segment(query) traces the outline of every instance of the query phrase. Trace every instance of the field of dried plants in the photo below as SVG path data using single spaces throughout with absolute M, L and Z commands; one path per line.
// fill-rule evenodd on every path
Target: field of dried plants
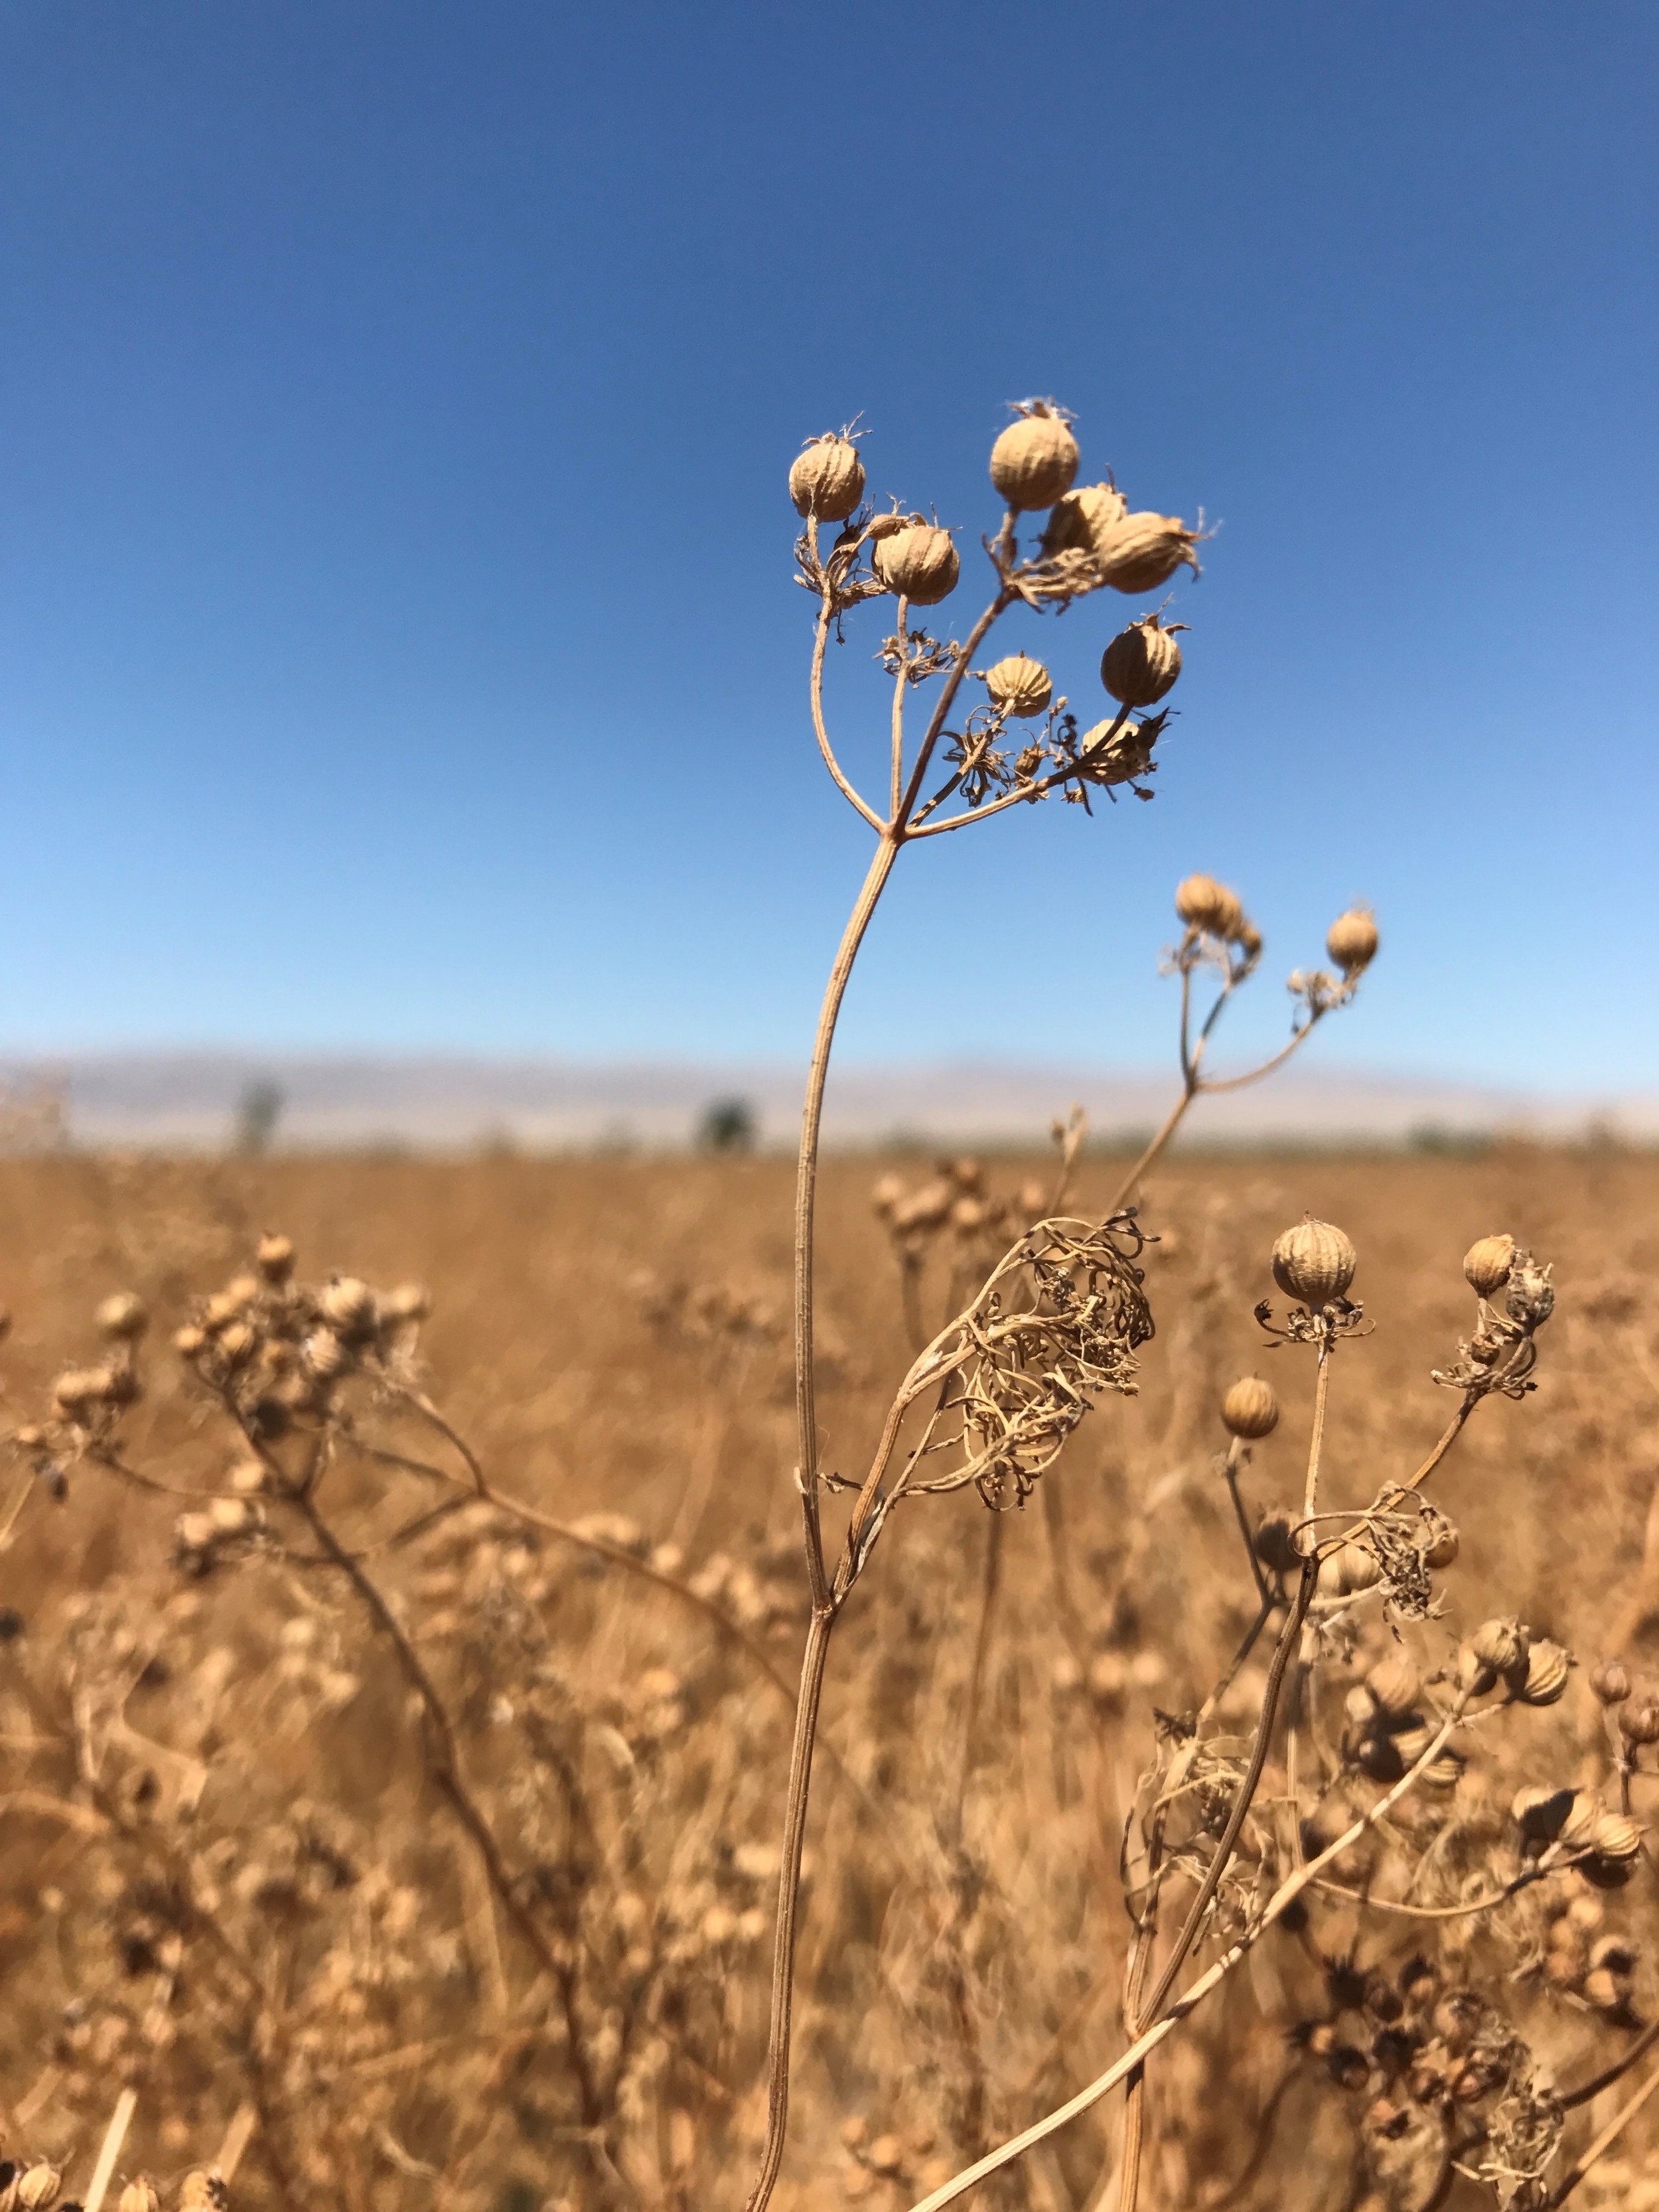
M 64 2201 L 218 2203 L 228 2171 L 237 2205 L 477 2209 L 729 2204 L 766 2131 L 767 1974 L 795 1682 L 805 1620 L 789 1335 L 791 1164 L 771 1161 L 167 1162 L 68 1157 L 0 1163 L 0 1293 L 14 1320 L 3 1364 L 15 1462 L 0 1511 L 0 2123 L 13 2202 Z M 1130 1896 L 1144 1913 L 1151 1865 L 1182 1912 L 1236 1793 L 1296 1565 L 1261 1541 L 1268 1631 L 1191 1733 L 1259 1608 L 1228 1486 L 1220 1399 L 1239 1374 L 1272 1380 L 1283 1419 L 1232 1458 L 1249 1526 L 1303 1498 L 1316 1360 L 1257 1324 L 1275 1237 L 1310 1212 L 1352 1238 L 1365 1322 L 1330 1358 L 1322 1498 L 1347 1514 L 1420 1466 L 1459 1397 L 1437 1383 L 1474 1323 L 1464 1249 L 1501 1230 L 1553 1267 L 1557 1302 L 1525 1401 L 1491 1394 L 1431 1481 L 1433 1576 L 1323 1573 L 1302 1631 L 1306 1654 L 1192 1963 L 1236 1962 L 1146 2065 L 1139 2166 L 1125 2187 L 1123 2098 L 1115 2088 L 981 2189 L 1037 2207 L 1385 2208 L 1560 2203 L 1650 2212 L 1659 2197 L 1659 2101 L 1631 2114 L 1659 2004 L 1654 1866 L 1605 1826 L 1653 1813 L 1646 1668 L 1659 1673 L 1659 1160 L 1506 1146 L 1473 1159 L 1166 1158 L 1143 1192 L 1146 1284 L 1158 1334 L 1139 1348 L 1139 1395 L 1109 1395 L 1019 1511 L 988 1512 L 973 1487 L 900 1501 L 880 1568 L 852 1595 L 826 1686 L 802 1891 L 792 2124 L 778 2202 L 901 2211 L 1096 2080 L 1125 2049 Z M 826 1161 L 818 1227 L 819 1417 L 835 1474 L 860 1478 L 918 1327 L 937 1328 L 988 1206 L 1054 1175 L 1042 1158 L 957 1173 L 959 1206 L 906 1277 L 870 1197 L 884 1163 Z M 234 1329 L 274 1342 L 308 1283 L 346 1353 L 325 1425 L 237 1420 Z M 1468 1663 L 1468 1638 L 1495 1616 L 1532 1632 L 1533 1697 Z M 1103 1211 L 1124 1164 L 1082 1154 L 1070 1205 Z M 326 1481 L 282 1493 L 272 1469 L 326 1434 Z M 1577 1662 L 1559 1698 L 1536 1661 L 1548 1638 Z M 1604 1705 L 1591 1674 L 1621 1656 L 1632 1695 Z M 1306 1881 L 1283 1910 L 1263 1907 L 1287 1867 Z M 1359 1838 L 1310 1873 L 1310 1863 L 1357 1819 Z

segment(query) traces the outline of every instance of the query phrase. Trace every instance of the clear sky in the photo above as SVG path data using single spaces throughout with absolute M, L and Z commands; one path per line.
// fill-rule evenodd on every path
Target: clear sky
M 797 1055 L 868 841 L 821 773 L 805 716 L 809 602 L 792 583 L 786 469 L 802 437 L 862 412 L 872 491 L 936 507 L 963 546 L 959 629 L 982 598 L 987 450 L 1012 398 L 1052 392 L 1076 411 L 1088 478 L 1113 469 L 1135 503 L 1222 525 L 1178 611 L 1194 626 L 1155 805 L 1025 811 L 906 855 L 848 1013 L 847 1048 L 866 1057 L 974 1053 L 1153 1062 L 1168 1052 L 1170 988 L 1154 976 L 1176 878 L 1204 866 L 1238 885 L 1269 940 L 1255 1030 L 1283 1023 L 1282 976 L 1350 898 L 1375 902 L 1386 951 L 1330 1054 L 1350 1062 L 1549 1086 L 1659 1085 L 1651 962 L 1659 787 L 1655 764 L 1659 15 L 1649 0 L 1194 0 L 1066 5 L 550 4 L 550 0 L 3 0 L 0 15 L 0 761 L 5 818 L 0 1050 L 185 1042 L 618 1055 Z M 1100 645 L 1133 605 L 1103 592 L 1054 623 L 1016 627 L 1093 719 Z M 861 733 L 879 616 L 866 612 L 833 669 L 853 762 L 878 773 Z

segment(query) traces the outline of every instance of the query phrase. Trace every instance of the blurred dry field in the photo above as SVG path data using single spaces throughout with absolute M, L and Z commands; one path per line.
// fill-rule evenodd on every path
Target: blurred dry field
M 398 1652 L 341 1565 L 274 1511 L 179 1548 L 178 1519 L 201 1507 L 82 1459 L 58 1500 L 25 1465 L 7 1474 L 0 1583 L 0 2154 L 52 2159 L 82 2191 L 118 2089 L 137 2092 L 118 2171 L 178 2179 L 241 2140 L 233 2201 L 256 2207 L 737 2206 L 759 2140 L 778 1812 L 805 1616 L 787 1346 L 791 1162 L 152 1162 L 64 1158 L 0 1163 L 0 1295 L 15 1324 L 0 1357 L 9 1429 L 37 1419 L 64 1365 L 97 1356 L 96 1302 L 136 1291 L 155 1315 L 119 1452 L 132 1474 L 186 1492 L 221 1488 L 238 1454 L 167 1340 L 274 1229 L 295 1240 L 301 1276 L 429 1285 L 418 1379 L 494 1482 L 560 1528 L 466 1504 L 445 1477 L 343 1449 L 327 1477 L 328 1524 L 377 1587 L 451 1717 L 467 1784 L 500 1845 L 518 1912 L 491 1893 Z M 993 1517 L 972 1494 L 908 1501 L 837 1637 L 811 1826 L 787 2203 L 901 2208 L 1096 2075 L 1122 2045 L 1122 1828 L 1163 1714 L 1194 1710 L 1249 1626 L 1255 1598 L 1218 1466 L 1220 1392 L 1240 1372 L 1272 1376 L 1285 1413 L 1242 1479 L 1251 1513 L 1299 1498 L 1312 1366 L 1255 1326 L 1273 1236 L 1310 1210 L 1352 1237 L 1370 1335 L 1344 1346 L 1334 1374 L 1326 1465 L 1334 1500 L 1358 1504 L 1419 1462 L 1449 1411 L 1429 1377 L 1470 1327 L 1464 1248 L 1501 1228 L 1553 1264 L 1559 1298 L 1532 1400 L 1484 1404 L 1432 1490 L 1462 1534 L 1444 1616 L 1402 1632 L 1425 1670 L 1487 1613 L 1516 1613 L 1581 1662 L 1559 1705 L 1499 1716 L 1422 1831 L 1428 1906 L 1481 1876 L 1520 1784 L 1609 1788 L 1609 1736 L 1586 1677 L 1610 1651 L 1659 1671 L 1659 1158 L 1512 1146 L 1471 1158 L 1176 1158 L 1143 1197 L 1154 1317 L 1139 1398 L 1104 1401 L 986 1563 Z M 1464 1983 L 1507 2008 L 1559 2084 L 1611 2067 L 1659 2008 L 1655 1869 L 1644 1856 L 1627 1887 L 1602 1892 L 1570 1874 L 1462 1917 L 1358 1913 L 1333 1894 L 1280 1929 L 1151 2067 L 1144 2205 L 1322 2211 L 1494 2202 L 1459 2172 L 1452 2092 L 1431 2188 L 1382 2144 L 1389 2008 L 1423 1956 L 1441 2002 Z M 821 1414 L 830 1468 L 860 1476 L 908 1347 L 893 1258 L 868 1200 L 878 1161 L 830 1160 L 819 1212 Z M 999 2204 L 1110 2211 L 1121 2104 L 1109 2099 L 981 2193 Z M 1574 2203 L 1640 2212 L 1659 2203 L 1659 2100 L 1588 2175 Z M 465 1476 L 454 1449 L 406 1407 L 364 1398 L 357 1433 L 377 1449 Z M 1639 2072 L 1568 2115 L 1569 2153 L 1611 2114 Z M 1121 1164 L 1084 1158 L 1078 1210 L 1105 1202 Z M 1590 1979 L 1612 1935 L 1632 1939 L 1616 1993 Z M 1262 1688 L 1254 1660 L 1222 1708 L 1247 1725 Z M 1390 1642 L 1375 1616 L 1356 1630 L 1355 1671 Z M 1038 1160 L 988 1164 L 999 1188 L 1049 1169 Z M 1650 1820 L 1659 1789 L 1637 1774 L 1633 1812 Z

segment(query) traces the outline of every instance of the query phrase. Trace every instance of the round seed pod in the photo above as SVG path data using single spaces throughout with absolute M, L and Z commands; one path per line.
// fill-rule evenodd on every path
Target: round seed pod
M 1344 1711 L 1346 1720 L 1354 1729 L 1367 1733 L 1371 1730 L 1377 1717 L 1377 1708 L 1369 1689 L 1362 1683 L 1354 1685 L 1346 1692 L 1344 1701 Z
M 1529 1645 L 1528 1633 L 1519 1621 L 1512 1618 L 1495 1618 L 1480 1624 L 1468 1642 L 1478 1660 L 1495 1674 L 1508 1676 L 1521 1673 L 1527 1664 Z
M 1620 1814 L 1604 1811 L 1595 1822 L 1589 1838 L 1590 1845 L 1597 1857 L 1606 1861 L 1626 1862 L 1634 1859 L 1641 1849 L 1641 1831 L 1632 1820 Z
M 1231 939 L 1246 925 L 1243 909 L 1236 894 L 1208 874 L 1198 873 L 1183 879 L 1177 886 L 1175 900 L 1176 915 L 1190 929 Z
M 797 512 L 804 517 L 815 516 L 819 520 L 842 521 L 850 516 L 862 497 L 866 474 L 856 447 L 850 440 L 830 431 L 808 442 L 789 468 L 788 492 Z
M 1294 1523 L 1291 1516 L 1281 1510 L 1267 1514 L 1256 1529 L 1253 1544 L 1258 1559 L 1274 1572 L 1286 1574 L 1297 1571 L 1302 1563 L 1294 1547 L 1293 1534 Z
M 1455 1563 L 1460 1550 L 1460 1540 L 1457 1529 L 1449 1522 L 1443 1522 L 1436 1526 L 1432 1538 L 1423 1555 L 1426 1565 L 1432 1570 L 1443 1570 Z
M 984 1201 L 977 1198 L 965 1195 L 956 1200 L 951 1208 L 950 1218 L 951 1226 L 963 1236 L 973 1235 L 984 1228 L 988 1218 L 988 1210 Z
M 1329 928 L 1326 941 L 1327 954 L 1350 980 L 1362 972 L 1376 956 L 1381 940 L 1375 920 L 1369 909 L 1353 908 L 1340 915 Z
M 1558 1828 L 1558 1839 L 1569 1850 L 1579 1850 L 1588 1845 L 1605 1809 L 1598 1795 L 1589 1791 L 1573 1791 L 1566 1812 Z
M 1621 1705 L 1618 1717 L 1620 1730 L 1628 1742 L 1640 1747 L 1659 1741 L 1659 1700 L 1645 1692 Z
M 148 1328 L 149 1316 L 143 1301 L 134 1293 L 120 1291 L 103 1300 L 97 1309 L 96 1322 L 100 1333 L 110 1340 L 131 1341 L 140 1338 Z
M 1234 940 L 1249 960 L 1253 962 L 1259 958 L 1262 950 L 1263 940 L 1258 929 L 1246 919 L 1234 933 Z
M 1182 654 L 1175 632 L 1187 629 L 1183 623 L 1164 627 L 1155 612 L 1128 626 L 1107 645 L 1101 664 L 1101 679 L 1107 692 L 1121 704 L 1133 708 L 1149 707 L 1162 699 L 1173 687 L 1182 671 Z
M 1279 1419 L 1279 1405 L 1272 1387 L 1261 1378 L 1253 1376 L 1239 1378 L 1228 1389 L 1222 1401 L 1221 1416 L 1224 1425 L 1233 1436 L 1255 1441 L 1270 1435 Z
M 1421 1778 L 1426 1787 L 1446 1792 L 1453 1791 L 1461 1781 L 1466 1763 L 1463 1754 L 1448 1746 L 1424 1767 Z
M 393 1322 L 403 1323 L 418 1322 L 428 1317 L 432 1309 L 431 1293 L 423 1285 L 408 1281 L 394 1287 L 380 1304 L 380 1317 Z
M 1510 1807 L 1511 1817 L 1526 1838 L 1540 1844 L 1553 1842 L 1559 1834 L 1573 1802 L 1573 1792 L 1563 1789 L 1552 1790 L 1545 1785 L 1526 1785 L 1516 1794 Z
M 1581 1985 L 1583 1998 L 1593 2008 L 1604 2013 L 1618 2012 L 1625 2002 L 1627 1993 L 1616 1977 L 1605 1968 L 1592 1967 L 1585 1976 Z
M 152 2182 L 146 2177 L 142 2176 L 126 2184 L 118 2202 L 118 2212 L 161 2212 L 161 2199 Z
M 105 1398 L 109 1378 L 107 1370 L 98 1369 L 70 1370 L 58 1378 L 53 1387 L 54 1403 L 61 1412 L 72 1413 Z
M 959 558 L 949 532 L 917 518 L 902 518 L 900 529 L 881 538 L 874 545 L 872 558 L 875 577 L 886 589 L 919 606 L 933 605 L 945 598 L 955 587 L 959 578 Z
M 1539 1707 L 1558 1702 L 1565 1692 L 1572 1662 L 1570 1654 L 1560 1645 L 1546 1638 L 1532 1644 L 1528 1653 L 1524 1680 L 1517 1695 L 1523 1703 Z
M 1054 507 L 1042 540 L 1042 552 L 1048 559 L 1065 552 L 1093 553 L 1108 540 L 1127 514 L 1127 501 L 1113 483 L 1102 483 L 1070 490 Z
M 305 1340 L 304 1350 L 307 1362 L 313 1376 L 323 1381 L 331 1381 L 349 1371 L 354 1363 L 350 1352 L 337 1334 L 327 1330 L 318 1330 Z
M 899 1206 L 894 1218 L 895 1226 L 902 1230 L 940 1228 L 948 1218 L 956 1194 L 951 1184 L 941 1177 L 922 1186 Z
M 178 2212 L 224 2212 L 229 2203 L 229 2193 L 222 2177 L 216 2168 L 198 2169 L 187 2172 L 180 2186 L 178 2199 Z
M 1382 1577 L 1381 1567 L 1372 1555 L 1360 1545 L 1350 1542 L 1342 1545 L 1320 1565 L 1317 1583 L 1319 1594 L 1328 1596 L 1346 1596 L 1357 1595 L 1376 1586 Z
M 348 1277 L 336 1277 L 325 1287 L 319 1302 L 322 1313 L 336 1331 L 347 1339 L 371 1334 L 377 1318 L 374 1292 L 362 1279 Z
M 1630 1698 L 1632 1686 L 1631 1679 L 1627 1669 L 1621 1661 L 1613 1659 L 1601 1662 L 1590 1674 L 1589 1681 L 1594 1694 L 1604 1706 L 1620 1705 Z
M 1022 653 L 1000 659 L 986 672 L 985 684 L 993 706 L 1018 719 L 1031 719 L 1044 714 L 1053 696 L 1052 680 L 1044 665 Z
M 890 1171 L 881 1176 L 872 1188 L 871 1202 L 872 1210 L 880 1219 L 890 1220 L 904 1198 L 905 1188 L 902 1178 Z
M 1404 1651 L 1395 1648 L 1369 1670 L 1364 1679 L 1366 1688 L 1380 1712 L 1389 1720 L 1398 1720 L 1414 1710 L 1422 1688 L 1419 1672 Z
M 1162 587 L 1184 563 L 1197 574 L 1199 565 L 1194 550 L 1198 536 L 1179 520 L 1150 512 L 1126 513 L 1094 548 L 1105 582 L 1125 594 L 1137 595 Z
M 267 1233 L 261 1237 L 256 1250 L 256 1261 L 260 1272 L 269 1282 L 281 1284 L 291 1276 L 295 1263 L 295 1248 L 290 1239 L 279 1234 Z
M 1515 1239 L 1506 1232 L 1481 1238 L 1471 1247 L 1463 1260 L 1463 1272 L 1471 1286 L 1484 1298 L 1494 1295 L 1509 1279 L 1516 1250 Z
M 903 2168 L 905 2162 L 904 2147 L 900 2138 L 892 2133 L 878 2136 L 871 2143 L 867 2154 L 868 2163 L 874 2171 L 884 2175 L 896 2176 Z
M 1048 401 L 1025 402 L 1017 420 L 998 435 L 992 450 L 988 469 L 994 486 L 1012 510 L 1036 511 L 1051 507 L 1070 490 L 1079 466 L 1079 451 L 1066 416 Z
M 1287 1296 L 1317 1311 L 1346 1295 L 1357 1268 L 1358 1256 L 1352 1243 L 1339 1228 L 1310 1217 L 1277 1238 L 1272 1252 L 1272 1270 L 1276 1285 Z
M 1601 1936 L 1592 1946 L 1589 1956 L 1591 1970 L 1607 1972 L 1626 1984 L 1634 1974 L 1639 1960 L 1638 1950 L 1625 1938 L 1613 1935 Z
M 29 2166 L 15 2183 L 15 2203 L 26 2212 L 40 2212 L 55 2203 L 61 2188 L 61 2173 L 48 2163 L 40 2161 Z
M 186 1324 L 175 1332 L 173 1340 L 173 1348 L 182 1358 L 193 1358 L 201 1353 L 208 1341 L 206 1333 L 199 1327 Z

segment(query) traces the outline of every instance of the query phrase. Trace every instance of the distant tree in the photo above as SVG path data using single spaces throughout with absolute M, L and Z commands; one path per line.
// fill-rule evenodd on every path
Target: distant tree
M 244 1154 L 258 1156 L 269 1149 L 286 1103 L 283 1088 L 273 1078 L 261 1077 L 250 1081 L 242 1092 L 236 1111 L 234 1147 Z
M 699 1148 L 716 1153 L 747 1152 L 753 1150 L 757 1138 L 757 1122 L 753 1106 L 743 1098 L 732 1097 L 714 1100 L 704 1110 L 698 1127 Z

